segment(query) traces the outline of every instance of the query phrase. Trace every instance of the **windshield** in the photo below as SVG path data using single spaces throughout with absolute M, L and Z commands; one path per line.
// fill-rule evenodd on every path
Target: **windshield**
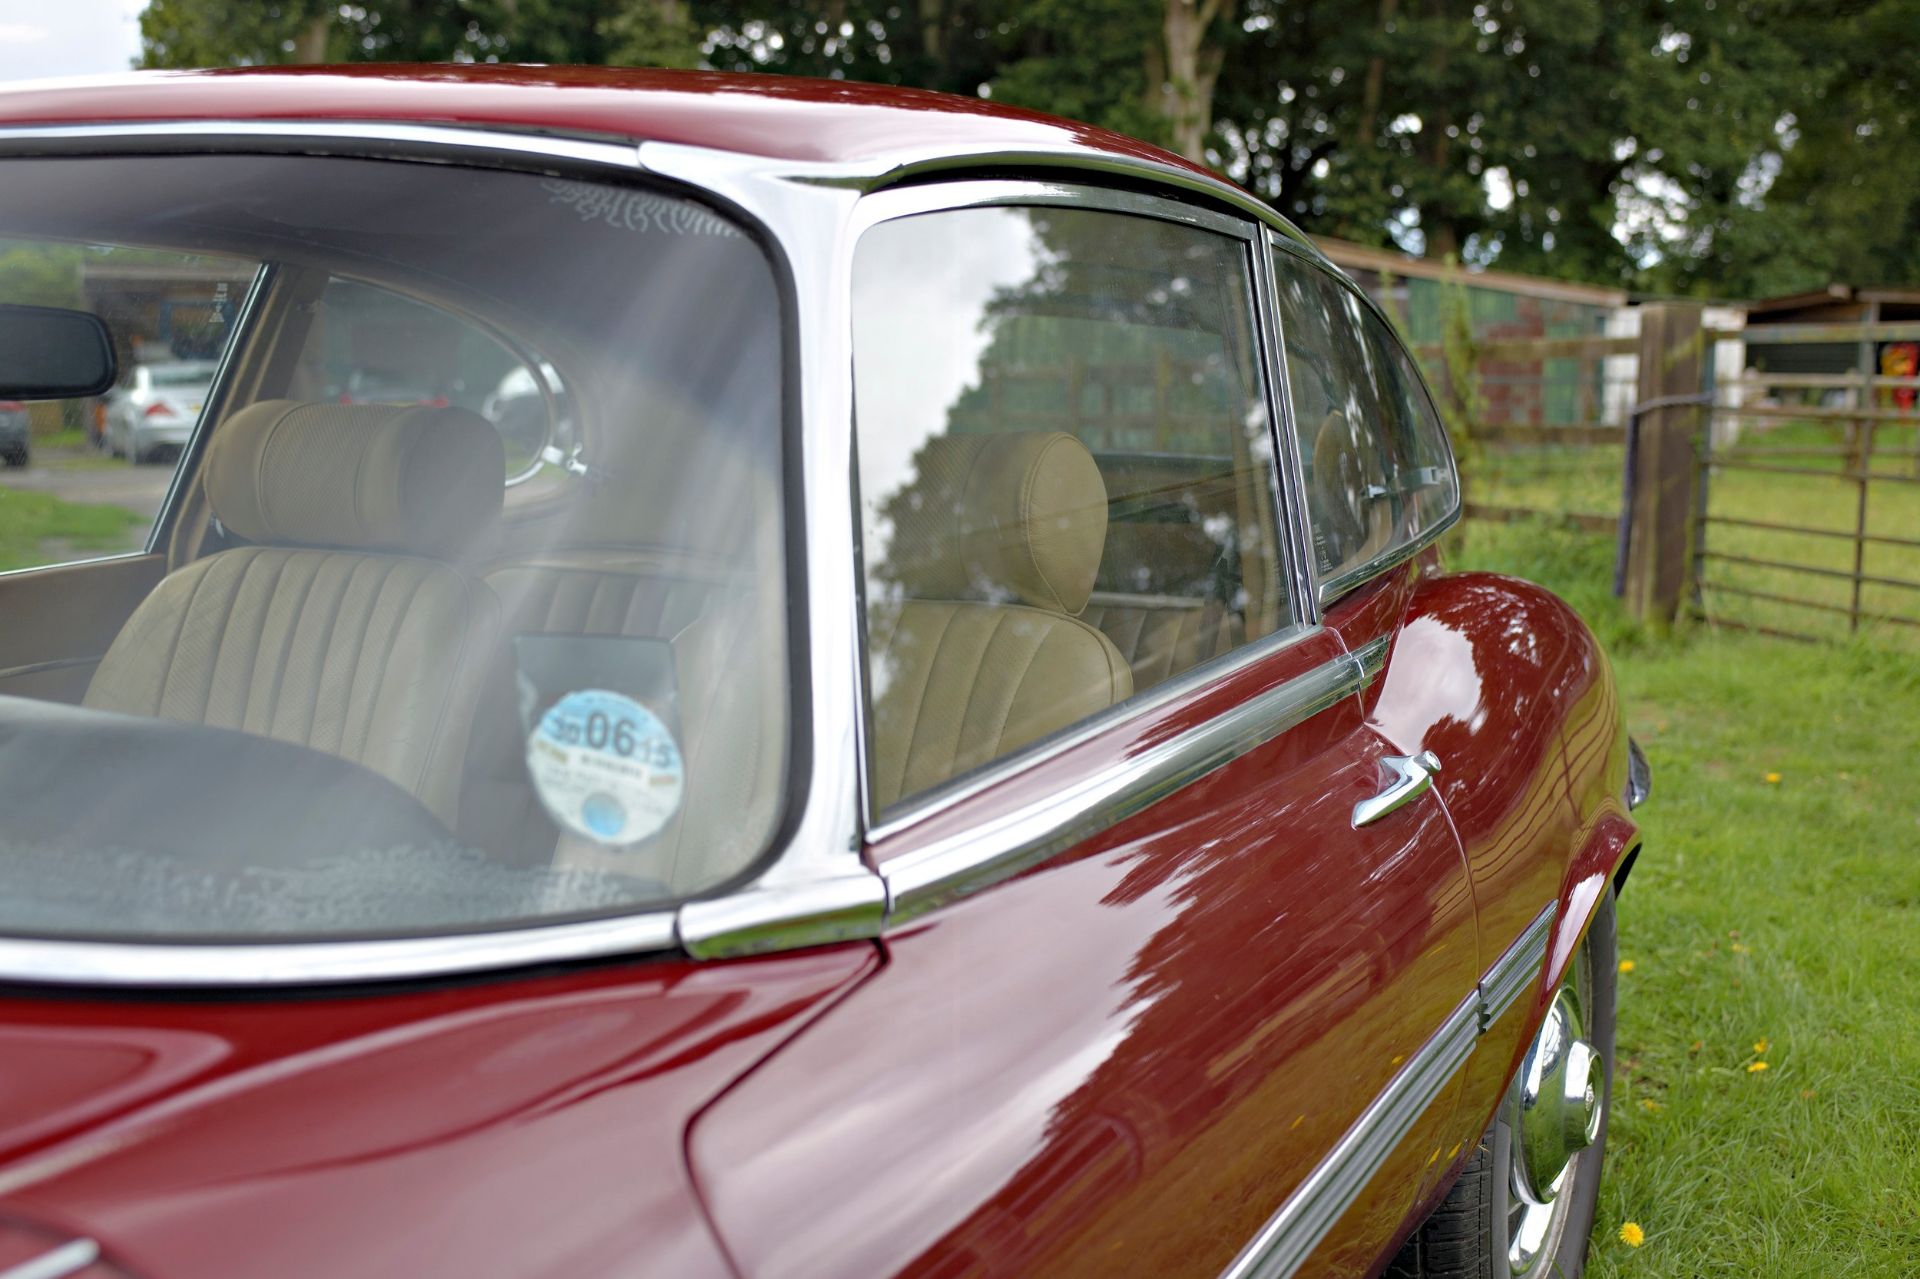
M 769 259 L 747 231 L 695 201 L 634 187 L 425 164 L 324 157 L 172 157 L 0 160 L 0 303 L 80 308 L 106 321 L 126 387 L 136 367 L 159 394 L 36 403 L 1 484 L 0 623 L 0 934 L 140 940 L 314 940 L 493 928 L 668 906 L 742 877 L 765 851 L 782 807 L 789 727 L 782 497 L 780 304 Z

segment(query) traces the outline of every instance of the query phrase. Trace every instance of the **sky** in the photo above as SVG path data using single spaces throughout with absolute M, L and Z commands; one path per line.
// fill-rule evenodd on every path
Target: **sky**
M 127 70 L 139 47 L 138 15 L 145 6 L 145 0 L 0 0 L 0 84 L 42 77 L 103 74 Z

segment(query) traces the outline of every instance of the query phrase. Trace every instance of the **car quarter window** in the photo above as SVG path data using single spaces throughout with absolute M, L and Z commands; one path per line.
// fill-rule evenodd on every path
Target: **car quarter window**
M 569 431 L 564 421 L 565 394 L 552 364 L 521 356 L 473 321 L 424 301 L 358 281 L 336 277 L 326 281 L 294 373 L 293 398 L 351 404 L 413 405 L 464 408 L 485 417 L 503 437 L 507 481 L 526 478 L 540 465 L 544 448 Z
M 144 548 L 184 446 L 197 427 L 217 366 L 236 330 L 239 308 L 260 267 L 257 261 L 239 257 L 164 251 L 129 244 L 15 236 L 0 239 L 0 304 L 48 306 L 88 310 L 104 321 L 115 349 L 119 381 L 101 396 L 29 403 L 0 397 L 0 571 L 93 559 Z
M 1354 291 L 1327 270 L 1287 252 L 1275 252 L 1275 272 L 1294 421 L 1299 440 L 1316 565 L 1322 582 L 1334 582 L 1417 542 L 1451 517 L 1458 505 L 1458 484 L 1447 436 L 1418 373 L 1400 341 Z
M 1194 226 L 1091 207 L 991 207 L 944 210 L 878 223 L 859 240 L 852 279 L 871 799 L 881 811 L 1292 623 L 1280 550 L 1270 425 L 1258 367 L 1248 241 Z

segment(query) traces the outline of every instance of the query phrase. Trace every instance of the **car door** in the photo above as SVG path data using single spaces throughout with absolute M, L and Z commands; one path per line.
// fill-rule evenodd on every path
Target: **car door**
M 961 183 L 867 198 L 852 271 L 870 810 L 866 850 L 891 892 L 885 967 L 699 1120 L 688 1143 L 695 1174 L 730 1254 L 748 1275 L 1077 1274 L 1362 1273 L 1411 1205 L 1451 1099 L 1437 1095 L 1476 1030 L 1474 917 L 1461 854 L 1442 810 L 1425 793 L 1358 827 L 1354 807 L 1388 787 L 1387 744 L 1363 723 L 1361 694 L 1378 670 L 1379 649 L 1353 653 L 1317 618 L 1286 459 L 1265 259 L 1254 226 L 1181 204 L 1067 185 Z M 1069 543 L 1085 534 L 1089 463 L 1105 493 L 1091 592 L 1082 597 Z M 1070 458 L 1069 472 L 978 462 L 1000 454 Z M 1032 634 L 1045 680 L 1003 677 Z M 1046 729 L 978 741 L 981 719 Z M 943 620 L 919 649 L 898 639 L 935 614 Z

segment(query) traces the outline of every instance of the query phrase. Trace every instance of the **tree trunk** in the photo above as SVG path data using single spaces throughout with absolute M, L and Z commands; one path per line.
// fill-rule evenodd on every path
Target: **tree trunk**
M 297 64 L 320 64 L 328 61 L 328 48 L 332 19 L 330 13 L 324 13 L 309 20 L 294 37 L 291 61 Z
M 1386 58 L 1384 53 L 1377 53 L 1369 59 L 1363 88 L 1362 109 L 1360 128 L 1356 135 L 1356 145 L 1373 146 L 1377 137 L 1378 116 L 1383 98 Z M 1400 0 L 1380 0 L 1378 15 L 1379 38 L 1383 43 L 1388 37 L 1388 28 L 1395 19 Z
M 1157 94 L 1156 108 L 1169 122 L 1170 148 L 1195 163 L 1204 162 L 1204 144 L 1212 122 L 1212 102 L 1225 51 L 1208 37 L 1216 21 L 1232 17 L 1234 0 L 1163 0 L 1162 49 L 1149 51 L 1149 91 Z

